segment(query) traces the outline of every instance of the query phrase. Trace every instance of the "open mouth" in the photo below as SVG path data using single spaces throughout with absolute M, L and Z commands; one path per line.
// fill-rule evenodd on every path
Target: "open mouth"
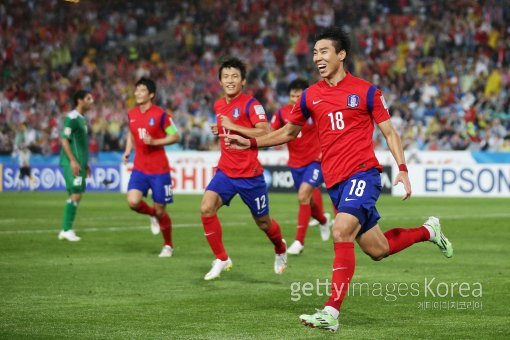
M 327 65 L 325 64 L 318 64 L 317 66 L 319 70 L 319 72 L 321 72 L 325 70 L 326 70 Z

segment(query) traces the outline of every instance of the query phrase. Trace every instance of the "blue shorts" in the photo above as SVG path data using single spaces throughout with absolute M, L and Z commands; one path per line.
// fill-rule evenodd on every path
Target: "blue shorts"
M 328 192 L 335 207 L 341 212 L 350 214 L 358 218 L 361 228 L 357 236 L 358 237 L 369 230 L 377 224 L 380 216 L 375 206 L 380 194 L 382 187 L 380 174 L 378 170 L 374 168 L 366 171 L 356 173 L 346 180 L 339 183 L 328 189 Z
M 303 182 L 310 184 L 313 187 L 317 187 L 321 185 L 324 181 L 321 168 L 321 163 L 314 161 L 307 165 L 299 168 L 295 168 L 289 167 L 294 181 L 294 186 L 297 191 Z
M 158 174 L 146 174 L 142 172 L 137 170 L 133 170 L 131 174 L 128 186 L 128 191 L 133 189 L 138 190 L 142 192 L 144 196 L 147 196 L 148 191 L 149 187 L 152 191 L 152 198 L 155 203 L 162 204 L 168 204 L 173 203 L 173 194 L 171 182 L 171 178 L 170 173 Z
M 244 203 L 248 206 L 253 216 L 260 217 L 269 214 L 269 201 L 267 187 L 263 175 L 250 178 L 231 178 L 225 175 L 222 171 L 218 169 L 215 175 L 208 185 L 206 189 L 217 193 L 221 197 L 223 205 L 229 206 L 232 199 L 236 194 L 239 194 Z

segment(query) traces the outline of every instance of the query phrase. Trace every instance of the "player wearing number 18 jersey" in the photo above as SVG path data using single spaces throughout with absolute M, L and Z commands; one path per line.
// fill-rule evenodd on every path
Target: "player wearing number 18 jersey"
M 179 136 L 171 118 L 164 110 L 152 103 L 156 92 L 156 87 L 153 81 L 143 77 L 136 83 L 135 96 L 137 106 L 128 112 L 129 126 L 130 132 L 123 158 L 127 163 L 134 143 L 135 153 L 133 169 L 129 181 L 127 198 L 129 207 L 136 212 L 149 215 L 151 219 L 151 229 L 154 234 L 158 234 L 160 229 L 164 240 L 164 245 L 159 257 L 171 257 L 173 253 L 173 247 L 171 235 L 172 229 L 171 219 L 166 210 L 166 205 L 173 202 L 169 163 L 163 146 L 179 142 Z M 154 207 L 149 206 L 143 199 L 147 194 L 151 188 Z
M 394 184 L 403 183 L 406 193 L 403 199 L 410 198 L 411 190 L 404 154 L 399 137 L 392 126 L 387 106 L 380 90 L 368 82 L 353 76 L 343 68 L 349 52 L 350 42 L 346 32 L 337 28 L 329 28 L 317 36 L 313 52 L 313 60 L 323 79 L 303 92 L 291 113 L 288 124 L 268 135 L 248 140 L 233 135 L 226 141 L 230 148 L 239 149 L 258 146 L 263 147 L 288 142 L 296 137 L 310 116 L 316 122 L 322 153 L 322 168 L 329 195 L 339 211 L 332 229 L 335 257 L 333 262 L 331 295 L 322 310 L 310 315 L 304 314 L 299 317 L 302 323 L 309 326 L 335 331 L 339 328 L 338 318 L 340 307 L 347 291 L 355 269 L 354 240 L 375 261 L 396 253 L 416 243 L 429 240 L 436 244 L 447 258 L 453 255 L 452 245 L 442 233 L 439 221 L 436 217 L 431 217 L 421 226 L 414 228 L 394 228 L 383 233 L 378 224 L 379 214 L 375 206 L 381 190 L 380 167 L 373 150 L 372 137 L 375 121 L 384 136 L 388 146 L 400 170 Z
M 224 205 L 228 206 L 235 195 L 239 194 L 244 203 L 248 206 L 256 223 L 274 245 L 275 255 L 274 270 L 277 274 L 281 274 L 285 271 L 287 258 L 285 242 L 282 238 L 279 224 L 269 216 L 269 199 L 267 189 L 263 175 L 263 169 L 257 158 L 259 152 L 255 149 L 247 150 L 230 150 L 226 148 L 224 138 L 220 138 L 221 154 L 216 173 L 206 189 L 201 205 L 201 217 L 206 238 L 216 258 L 213 262 L 212 269 L 205 275 L 204 280 L 211 280 L 219 277 L 222 271 L 229 270 L 232 266 L 232 262 L 224 248 L 222 240 L 222 230 L 220 222 L 217 216 L 217 211 Z M 261 136 L 270 132 L 265 112 L 261 104 L 254 98 L 242 92 L 246 79 L 246 67 L 238 58 L 232 58 L 224 61 L 219 68 L 218 76 L 225 95 L 214 103 L 214 110 L 217 116 L 217 125 L 212 125 L 212 131 L 217 135 L 219 130 L 222 135 L 241 135 L 249 137 Z

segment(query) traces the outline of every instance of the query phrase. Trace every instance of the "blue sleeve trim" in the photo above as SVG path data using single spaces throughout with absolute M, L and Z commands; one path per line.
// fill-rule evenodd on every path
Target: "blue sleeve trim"
M 164 112 L 163 113 L 160 120 L 160 125 L 162 130 L 165 130 L 164 124 L 166 116 L 168 115 L 166 114 L 168 113 Z
M 301 111 L 306 120 L 308 120 L 310 116 L 310 113 L 307 107 L 306 102 L 306 95 L 307 89 L 304 89 L 301 95 L 300 106 Z
M 250 114 L 249 110 L 251 105 L 255 100 L 255 98 L 251 98 L 247 103 L 245 109 L 245 113 L 248 119 L 250 118 Z
M 369 113 L 372 113 L 374 104 L 374 95 L 377 89 L 375 85 L 372 85 L 369 89 L 367 93 L 367 100 L 366 98 L 367 105 L 367 109 Z

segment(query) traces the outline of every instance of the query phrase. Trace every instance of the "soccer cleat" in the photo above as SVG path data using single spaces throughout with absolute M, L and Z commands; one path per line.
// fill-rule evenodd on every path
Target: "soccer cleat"
M 336 332 L 339 328 L 339 324 L 338 319 L 336 319 L 326 311 L 317 309 L 317 313 L 310 315 L 304 314 L 299 317 L 300 321 L 306 326 L 313 327 L 311 328 L 316 328 L 328 330 L 332 332 Z
M 434 230 L 435 236 L 431 240 L 431 242 L 435 243 L 439 248 L 445 257 L 450 258 L 453 256 L 453 247 L 450 241 L 446 238 L 442 232 L 441 226 L 438 217 L 431 216 L 425 221 L 424 225 L 428 226 Z
M 167 245 L 165 245 L 162 249 L 159 255 L 160 258 L 168 257 L 172 257 L 173 253 L 173 248 L 171 246 Z
M 318 225 L 319 225 L 319 221 L 315 220 L 317 219 L 311 218 L 309 223 L 308 226 L 310 227 L 314 227 Z
M 276 274 L 282 274 L 285 272 L 287 265 L 287 248 L 284 253 L 280 254 L 275 254 L 274 270 Z M 285 245 L 286 247 L 286 242 L 287 241 L 283 240 L 282 241 Z
M 61 230 L 58 236 L 58 239 L 61 240 L 66 240 L 72 242 L 76 242 L 81 240 L 81 238 L 76 235 L 73 229 L 67 231 Z
M 155 235 L 159 234 L 160 230 L 160 226 L 158 221 L 156 217 L 155 216 L 151 216 L 150 219 L 150 224 L 151 232 Z
M 331 233 L 331 227 L 333 223 L 332 219 L 331 221 L 331 216 L 329 213 L 325 213 L 324 215 L 326 219 L 326 221 L 324 224 L 320 224 L 319 229 L 320 227 L 320 232 L 322 241 L 328 241 L 330 237 Z
M 204 280 L 212 280 L 219 277 L 222 271 L 228 271 L 232 268 L 233 264 L 230 258 L 227 258 L 227 260 L 223 261 L 219 259 L 215 259 L 212 263 L 212 267 L 210 271 L 205 275 Z
M 304 247 L 299 240 L 295 240 L 287 250 L 287 253 L 293 255 L 298 255 L 303 252 Z

